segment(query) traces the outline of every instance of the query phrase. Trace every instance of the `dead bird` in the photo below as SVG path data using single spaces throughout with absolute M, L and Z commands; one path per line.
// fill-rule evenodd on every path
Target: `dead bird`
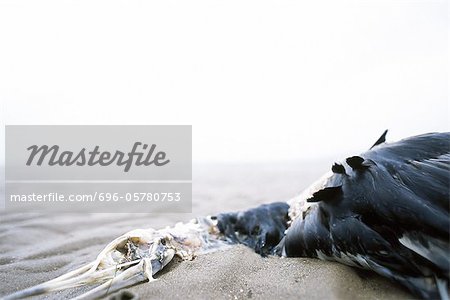
M 414 295 L 428 299 L 448 299 L 450 261 L 449 252 L 450 219 L 449 214 L 450 185 L 450 133 L 436 133 L 421 135 L 390 144 L 385 143 L 386 131 L 369 150 L 361 155 L 348 157 L 344 162 L 333 164 L 331 171 L 297 197 L 285 203 L 271 203 L 241 212 L 220 214 L 216 216 L 199 218 L 190 222 L 159 230 L 135 230 L 125 234 L 108 244 L 95 261 L 55 279 L 8 296 L 3 299 L 17 299 L 90 284 L 101 284 L 77 298 L 82 299 L 95 299 L 141 282 L 152 281 L 155 274 L 161 270 L 176 256 L 188 260 L 202 253 L 224 248 L 233 243 L 243 243 L 262 255 L 276 255 L 290 257 L 303 256 L 335 261 L 358 268 L 370 270 L 396 281 L 409 289 Z

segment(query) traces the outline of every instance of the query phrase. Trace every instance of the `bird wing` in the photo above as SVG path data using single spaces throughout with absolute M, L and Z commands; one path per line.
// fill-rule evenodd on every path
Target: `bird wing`
M 414 137 L 390 144 L 375 145 L 372 149 L 358 156 L 349 157 L 341 164 L 334 165 L 332 169 L 334 173 L 322 189 L 313 194 L 309 201 L 317 203 L 310 210 L 304 220 L 294 221 L 287 233 L 284 243 L 286 256 L 311 256 L 339 261 L 346 264 L 373 270 L 382 275 L 397 280 L 416 293 L 425 298 L 445 297 L 448 286 L 450 264 L 449 251 L 450 220 L 449 216 L 450 182 L 450 133 L 433 133 Z

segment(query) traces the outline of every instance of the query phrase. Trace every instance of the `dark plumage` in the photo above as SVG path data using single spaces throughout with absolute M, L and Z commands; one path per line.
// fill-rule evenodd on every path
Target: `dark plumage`
M 277 245 L 282 238 L 287 227 L 289 204 L 281 202 L 266 204 L 260 206 L 243 212 L 219 214 L 217 217 L 219 230 L 229 238 L 231 242 L 243 244 L 253 249 L 258 253 L 264 256 L 270 253 L 274 246 Z
M 448 298 L 450 262 L 449 247 L 450 225 L 449 209 L 450 189 L 450 133 L 433 133 L 413 137 L 390 144 L 384 144 L 386 131 L 370 150 L 358 156 L 349 157 L 342 163 L 333 165 L 331 175 L 317 191 L 307 200 L 312 205 L 292 222 L 280 244 L 276 246 L 277 242 L 264 243 L 266 252 L 270 249 L 274 252 L 288 256 L 304 256 L 336 261 L 359 268 L 369 269 L 402 284 L 415 294 L 423 298 Z M 228 236 L 240 234 L 242 228 L 246 228 L 246 245 L 257 245 L 263 237 L 256 228 L 265 228 L 269 226 L 274 233 L 283 230 L 288 224 L 268 220 L 268 216 L 275 216 L 279 220 L 286 216 L 286 212 L 282 210 L 272 213 L 266 213 L 264 218 L 257 218 L 257 209 L 242 214 L 235 221 L 240 224 L 239 228 L 229 224 L 223 214 L 219 220 L 220 228 L 228 228 L 224 233 Z M 252 219 L 251 223 L 247 223 L 247 218 Z M 258 251 L 261 247 L 253 247 Z

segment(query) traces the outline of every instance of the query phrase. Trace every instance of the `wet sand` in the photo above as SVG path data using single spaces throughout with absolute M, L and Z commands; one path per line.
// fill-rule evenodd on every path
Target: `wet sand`
M 194 165 L 193 180 L 193 206 L 191 214 L 69 214 L 47 215 L 19 212 L 1 212 L 0 217 L 0 296 L 49 280 L 93 260 L 106 244 L 119 235 L 136 228 L 161 228 L 181 221 L 185 222 L 196 216 L 215 214 L 219 212 L 240 210 L 275 201 L 284 201 L 294 196 L 328 169 L 330 161 L 269 164 L 226 164 Z M 202 255 L 191 261 L 173 261 L 166 270 L 158 274 L 156 281 L 135 286 L 127 290 L 142 299 L 212 299 L 267 299 L 402 299 L 413 298 L 404 289 L 374 274 L 361 274 L 348 267 L 335 263 L 303 258 L 263 258 L 243 246 L 237 245 L 229 249 Z M 81 294 L 83 288 L 55 293 L 37 299 L 65 299 Z

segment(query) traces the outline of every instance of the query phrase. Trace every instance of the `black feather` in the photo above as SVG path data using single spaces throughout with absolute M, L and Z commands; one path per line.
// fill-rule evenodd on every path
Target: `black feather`
M 311 198 L 307 199 L 307 203 L 308 202 L 331 201 L 337 198 L 342 192 L 341 186 L 337 186 L 333 187 L 327 187 L 316 192 L 315 192 Z
M 332 171 L 333 173 L 342 174 L 346 174 L 344 166 L 342 164 L 334 163 L 332 167 Z
M 367 168 L 367 166 L 363 164 L 365 159 L 359 156 L 353 156 L 346 159 L 347 164 L 353 169 L 356 170 L 362 170 L 366 168 Z
M 388 130 L 385 130 L 383 133 L 378 139 L 372 146 L 370 149 L 374 148 L 374 147 L 383 143 L 386 141 L 386 137 Z

